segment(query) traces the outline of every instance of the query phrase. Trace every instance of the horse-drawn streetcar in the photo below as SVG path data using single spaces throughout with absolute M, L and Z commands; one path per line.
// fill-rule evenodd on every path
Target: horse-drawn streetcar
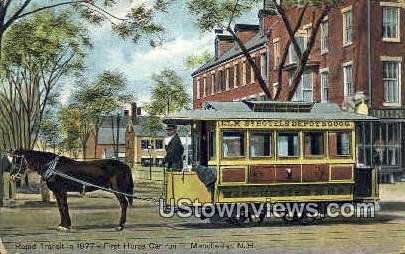
M 185 199 L 202 203 L 209 202 L 219 205 L 242 203 L 255 205 L 280 203 L 285 204 L 296 202 L 319 204 L 319 210 L 332 202 L 339 203 L 347 202 L 356 203 L 374 203 L 378 201 L 377 171 L 374 165 L 360 165 L 356 163 L 356 136 L 355 129 L 356 123 L 364 121 L 377 121 L 377 118 L 341 111 L 336 104 L 244 101 L 245 102 L 212 102 L 204 104 L 202 109 L 179 112 L 168 117 L 163 121 L 168 124 L 191 125 L 193 154 L 194 165 L 191 171 L 185 172 L 166 171 L 165 177 L 166 208 L 181 208 Z

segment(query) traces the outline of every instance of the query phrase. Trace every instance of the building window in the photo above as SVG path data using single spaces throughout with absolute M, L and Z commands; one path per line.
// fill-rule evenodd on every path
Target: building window
M 155 141 L 155 145 L 156 149 L 163 149 L 163 140 L 159 139 L 158 139 L 156 140 Z
M 216 132 L 215 130 L 211 130 L 209 133 L 209 158 L 210 160 L 214 160 L 216 157 Z
M 219 93 L 224 90 L 225 87 L 223 75 L 223 70 L 220 70 L 218 73 L 218 79 L 217 77 L 218 87 L 218 93 Z
M 243 61 L 242 70 L 242 85 L 246 85 L 247 81 L 247 66 L 246 61 Z
M 254 56 L 253 59 L 252 58 L 254 64 L 249 67 L 251 67 L 250 70 L 250 83 L 255 83 L 255 73 L 254 68 L 257 62 L 256 63 L 256 59 Z
M 215 75 L 213 72 L 211 75 L 211 95 L 214 95 L 215 93 L 215 84 L 216 86 L 215 81 L 216 81 L 215 79 Z
M 278 69 L 281 59 L 280 61 L 280 42 L 278 39 L 276 42 L 275 40 L 273 45 L 274 55 L 274 65 L 275 69 Z
M 289 50 L 289 62 L 290 64 L 295 63 L 297 63 L 299 59 L 298 58 L 296 51 L 294 50 L 294 46 L 291 42 Z M 295 36 L 295 39 L 301 51 L 301 53 L 304 51 L 305 47 L 305 36 L 299 35 L 301 36 Z
M 144 149 L 149 149 L 147 148 L 151 145 L 150 140 L 141 140 L 141 148 Z
M 277 155 L 280 157 L 298 157 L 299 155 L 299 134 L 295 132 L 282 132 L 277 134 Z
M 348 45 L 352 43 L 352 10 L 350 9 L 344 12 L 343 13 L 343 45 Z
M 351 96 L 354 94 L 352 78 L 352 64 L 350 63 L 343 65 L 344 83 L 344 97 Z
M 206 87 L 207 83 L 206 80 L 207 82 L 206 77 L 204 77 L 203 82 L 203 96 L 204 98 L 207 97 L 206 91 Z
M 395 39 L 399 40 L 400 38 L 399 25 L 400 8 L 396 7 L 383 7 L 383 24 L 382 22 L 383 39 Z
M 197 99 L 200 99 L 200 79 L 198 79 L 196 83 L 196 95 Z
M 234 73 L 233 71 L 234 77 L 234 88 L 237 88 L 238 87 L 239 79 L 239 74 L 240 76 L 239 69 L 239 64 L 235 64 L 234 67 Z
M 329 146 L 328 144 L 329 150 L 329 155 L 333 157 L 340 156 L 350 156 L 351 152 L 351 133 L 349 132 L 330 132 L 328 137 L 329 141 Z
M 272 133 L 270 132 L 251 132 L 250 134 L 250 138 L 249 142 L 250 146 L 249 147 L 249 151 L 250 157 L 267 157 L 272 156 Z
M 384 61 L 383 64 L 383 72 L 384 94 L 384 103 L 400 104 L 400 86 L 401 88 L 400 81 L 400 62 L 388 61 Z
M 321 102 L 328 102 L 329 98 L 329 72 L 328 70 L 324 70 L 320 72 L 321 76 Z
M 304 155 L 307 156 L 320 156 L 324 154 L 324 137 L 323 132 L 305 132 L 304 135 Z
M 226 68 L 225 73 L 226 77 L 225 84 L 225 90 L 228 91 L 230 90 L 230 69 L 228 68 Z
M 329 22 L 326 20 L 321 23 L 321 53 L 325 53 L 328 52 L 329 36 Z
M 268 64 L 267 53 L 262 53 L 264 54 L 261 54 L 260 64 L 261 68 L 261 75 L 264 81 L 266 82 L 268 78 Z
M 293 99 L 292 97 L 292 101 L 299 101 L 312 102 L 313 100 L 313 79 L 312 72 L 307 70 L 302 74 L 302 76 L 301 80 L 296 90 Z M 290 78 L 290 82 L 292 82 L 293 73 L 291 73 Z
M 222 135 L 222 152 L 223 158 L 236 157 L 240 157 L 244 156 L 245 152 L 245 133 L 242 131 L 224 131 Z

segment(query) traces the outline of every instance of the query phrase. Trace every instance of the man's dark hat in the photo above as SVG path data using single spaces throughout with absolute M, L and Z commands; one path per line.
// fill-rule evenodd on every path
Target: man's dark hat
M 177 127 L 175 127 L 177 126 L 172 124 L 168 124 L 165 126 L 165 130 L 176 130 Z

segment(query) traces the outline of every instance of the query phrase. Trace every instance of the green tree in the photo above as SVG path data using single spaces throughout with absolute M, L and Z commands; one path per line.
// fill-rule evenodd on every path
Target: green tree
M 142 124 L 143 124 L 143 128 L 149 133 L 152 135 L 150 136 L 157 136 L 159 132 L 160 132 L 163 130 L 163 126 L 161 120 L 159 116 L 151 115 L 149 116 L 148 116 Z
M 186 56 L 184 62 L 187 68 L 192 69 L 196 68 L 196 67 L 205 63 L 212 59 L 213 57 L 212 53 L 208 50 L 206 50 L 200 54 L 194 54 Z
M 121 72 L 113 71 L 105 71 L 97 77 L 95 81 L 89 84 L 82 84 L 80 88 L 75 92 L 73 96 L 75 100 L 88 113 L 94 127 L 95 140 L 94 155 L 96 158 L 97 142 L 98 136 L 101 125 L 106 116 L 110 115 L 115 112 L 120 110 L 127 103 L 128 103 L 134 99 L 130 92 L 127 91 L 127 80 Z
M 67 149 L 72 149 L 77 150 L 79 143 L 81 149 L 84 160 L 86 158 L 87 144 L 91 134 L 94 132 L 94 126 L 90 115 L 82 105 L 76 103 L 72 103 L 68 105 L 61 108 L 60 111 L 59 116 L 61 120 L 62 126 L 65 136 L 65 144 Z
M 42 149 L 46 151 L 49 147 L 50 148 L 52 149 L 54 153 L 56 153 L 56 149 L 61 146 L 62 140 L 62 134 L 60 122 L 56 115 L 54 114 L 46 114 L 42 121 L 41 120 L 41 124 L 39 132 L 39 139 L 41 143 L 42 147 Z
M 180 77 L 176 73 L 174 70 L 166 68 L 159 73 L 152 76 L 154 83 L 152 90 L 152 94 L 151 103 L 147 105 L 147 110 L 151 115 L 166 116 L 170 113 L 181 110 L 187 108 L 191 100 Z
M 31 0 L 0 0 L 0 51 L 1 53 L 3 37 L 6 31 L 23 19 L 38 13 L 50 10 L 59 10 L 62 12 L 73 12 L 72 15 L 93 24 L 102 24 L 106 22 L 110 23 L 114 31 L 121 37 L 126 39 L 130 39 L 135 42 L 139 40 L 141 36 L 146 34 L 158 36 L 152 37 L 151 44 L 155 44 L 156 38 L 159 38 L 164 29 L 154 21 L 155 13 L 167 10 L 170 0 L 155 0 L 153 6 L 150 8 L 144 3 L 132 6 L 124 17 L 118 17 L 111 12 L 117 5 L 125 3 L 127 1 L 113 0 L 74 0 L 70 1 L 66 0 L 44 1 L 36 4 Z
M 84 53 L 84 48 L 88 46 L 88 39 L 85 31 L 78 26 L 70 17 L 70 13 L 58 14 L 47 12 L 41 12 L 12 26 L 4 38 L 4 44 L 3 57 L 0 63 L 2 67 L 0 77 L 0 102 L 3 106 L 0 110 L 1 121 L 0 122 L 0 130 L 5 141 L 2 145 L 9 148 L 33 148 L 37 140 L 40 124 L 46 110 L 56 101 L 58 93 L 56 88 L 62 80 L 72 76 L 82 69 Z
M 299 84 L 313 46 L 322 21 L 330 12 L 334 8 L 342 1 L 338 0 L 326 0 L 322 1 L 316 0 L 265 0 L 264 3 L 268 11 L 278 14 L 290 38 L 284 48 L 281 61 L 278 70 L 278 81 L 279 85 L 274 99 L 279 99 L 282 88 L 288 89 L 288 100 L 292 99 Z M 189 0 L 188 5 L 189 11 L 196 17 L 198 25 L 202 31 L 210 31 L 216 28 L 224 29 L 231 34 L 249 63 L 253 68 L 254 73 L 263 91 L 268 98 L 272 98 L 270 93 L 257 65 L 250 55 L 248 50 L 240 39 L 231 27 L 235 19 L 241 16 L 258 4 L 262 4 L 263 0 Z M 290 44 L 292 44 L 298 59 L 297 67 L 293 76 L 291 86 L 284 85 L 282 74 L 286 61 Z M 301 49 L 298 42 L 295 37 L 296 33 L 301 26 L 304 15 L 310 11 L 312 19 L 312 26 L 308 35 L 308 41 L 304 50 Z M 288 17 L 287 12 L 292 9 L 296 9 L 299 13 L 298 17 Z

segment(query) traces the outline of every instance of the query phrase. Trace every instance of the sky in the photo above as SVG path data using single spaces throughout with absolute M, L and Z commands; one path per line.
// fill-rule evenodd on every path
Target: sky
M 165 27 L 167 42 L 161 47 L 153 48 L 149 46 L 148 39 L 135 44 L 130 41 L 124 41 L 113 33 L 109 24 L 107 23 L 102 26 L 88 26 L 93 45 L 93 48 L 89 50 L 86 60 L 87 72 L 90 78 L 106 70 L 117 70 L 123 73 L 127 77 L 129 86 L 129 90 L 133 91 L 141 105 L 149 101 L 151 89 L 153 85 L 151 78 L 153 74 L 158 73 L 166 67 L 173 68 L 182 79 L 191 96 L 192 82 L 191 74 L 193 70 L 187 69 L 184 65 L 185 56 L 198 54 L 208 49 L 213 52 L 215 34 L 212 32 L 202 34 L 199 30 L 195 23 L 195 19 L 187 12 L 186 0 L 181 0 L 175 2 L 170 8 L 167 13 L 161 14 L 157 17 L 157 21 Z M 127 0 L 113 9 L 113 13 L 120 16 L 124 16 L 128 9 L 132 6 L 149 0 L 141 0 L 133 1 Z M 249 23 L 258 23 L 257 14 L 257 8 L 238 21 Z M 66 87 L 62 92 L 61 100 L 63 104 L 69 98 L 70 87 Z

